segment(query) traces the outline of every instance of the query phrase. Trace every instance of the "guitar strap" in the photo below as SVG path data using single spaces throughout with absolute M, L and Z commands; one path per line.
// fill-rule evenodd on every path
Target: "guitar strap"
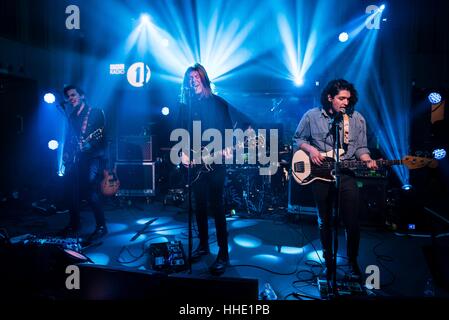
M 81 136 L 84 136 L 85 133 L 87 128 L 88 120 L 90 113 L 92 108 L 90 106 L 88 110 L 88 111 L 85 116 L 83 120 L 82 126 L 81 129 Z

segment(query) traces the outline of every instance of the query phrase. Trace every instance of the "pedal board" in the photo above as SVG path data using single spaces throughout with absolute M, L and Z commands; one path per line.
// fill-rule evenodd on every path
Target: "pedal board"
M 149 254 L 150 266 L 153 270 L 157 271 L 161 271 L 169 273 L 178 272 L 183 271 L 187 269 L 187 262 L 181 241 L 169 241 L 171 242 L 157 243 L 151 244 L 149 248 Z
M 337 281 L 337 289 L 339 297 L 350 296 L 363 296 L 367 295 L 365 288 L 361 286 L 360 282 L 354 281 Z M 334 293 L 332 289 L 329 285 L 328 281 L 324 279 L 317 279 L 317 282 L 321 298 L 326 300 L 334 297 Z

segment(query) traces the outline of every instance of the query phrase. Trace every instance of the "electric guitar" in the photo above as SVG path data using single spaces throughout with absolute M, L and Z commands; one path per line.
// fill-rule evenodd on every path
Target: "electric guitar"
M 111 170 L 104 170 L 103 173 L 104 178 L 103 179 L 101 183 L 101 190 L 103 195 L 108 196 L 114 196 L 118 191 L 120 186 L 120 182 L 118 178 L 116 173 L 116 169 Z
M 232 155 L 234 151 L 247 147 L 248 147 L 252 150 L 256 150 L 257 145 L 262 145 L 264 142 L 264 136 L 256 137 L 250 137 L 244 142 L 239 142 L 235 144 L 232 148 L 226 148 L 216 152 L 209 152 L 206 147 L 202 147 L 200 151 L 190 150 L 195 154 L 201 154 L 201 164 L 198 164 L 193 161 L 190 161 L 190 168 L 194 171 L 192 175 L 193 179 L 192 184 L 198 180 L 202 173 L 210 172 L 214 170 L 214 160 L 218 157 L 224 157 L 228 154 Z M 242 156 L 245 159 L 249 156 L 247 154 Z M 223 159 L 222 163 L 225 164 L 225 160 Z M 206 153 L 206 155 L 202 154 Z
M 325 153 L 321 153 L 325 158 L 321 166 L 312 163 L 307 153 L 302 150 L 297 150 L 293 156 L 292 163 L 292 175 L 296 182 L 301 185 L 306 185 L 316 180 L 328 181 L 329 182 L 335 181 L 335 171 L 334 173 L 335 160 L 333 156 L 334 152 L 332 150 Z M 405 165 L 410 169 L 416 169 L 426 167 L 435 168 L 438 166 L 438 162 L 434 159 L 410 156 L 406 156 L 401 160 L 375 160 L 378 166 Z M 357 169 L 366 168 L 366 165 L 364 161 L 352 160 L 343 160 L 340 164 L 340 169 Z M 343 155 L 344 154 L 344 150 L 340 149 L 338 154 Z
M 64 165 L 67 171 L 72 168 L 78 163 L 80 155 L 88 150 L 88 144 L 93 141 L 100 140 L 103 136 L 103 128 L 99 128 L 89 134 L 86 138 L 75 139 L 78 141 L 73 142 L 69 152 L 64 155 Z

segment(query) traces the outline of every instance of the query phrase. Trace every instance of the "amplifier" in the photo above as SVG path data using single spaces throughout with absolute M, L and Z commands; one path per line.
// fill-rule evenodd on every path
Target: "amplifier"
M 293 214 L 297 214 L 316 215 L 317 211 L 312 192 L 312 188 L 311 184 L 307 185 L 299 185 L 290 174 L 289 176 L 288 189 L 288 212 Z
M 139 163 L 133 162 L 115 162 L 117 177 L 120 182 L 120 188 L 117 193 L 117 196 L 155 196 L 155 163 L 151 162 L 143 162 Z
M 152 153 L 152 136 L 123 136 L 118 138 L 116 148 L 116 160 L 130 162 L 128 161 L 142 162 L 147 161 L 151 162 L 153 160 Z

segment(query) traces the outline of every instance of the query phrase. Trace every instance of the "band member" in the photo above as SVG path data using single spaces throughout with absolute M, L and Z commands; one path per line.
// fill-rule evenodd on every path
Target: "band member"
M 354 108 L 358 100 L 357 92 L 353 85 L 346 80 L 338 79 L 329 82 L 321 93 L 321 107 L 314 108 L 306 112 L 300 122 L 294 136 L 296 146 L 308 154 L 312 163 L 321 166 L 324 158 L 321 153 L 330 151 L 334 149 L 335 124 L 339 123 L 340 129 L 340 135 L 339 148 L 344 149 L 345 153 L 339 160 L 360 160 L 365 162 L 368 168 L 377 169 L 376 161 L 372 160 L 367 146 L 366 125 L 364 117 L 358 112 Z M 358 215 L 358 205 L 359 194 L 355 179 L 351 171 L 341 170 L 340 189 L 340 215 L 345 227 L 347 243 L 347 255 L 349 263 L 351 277 L 361 279 L 361 274 L 357 260 L 359 248 L 360 234 Z M 318 222 L 325 263 L 324 273 L 329 281 L 332 275 L 332 225 L 331 221 L 335 198 L 337 195 L 334 182 L 316 181 L 312 183 L 312 191 L 318 211 Z
M 63 158 L 66 169 L 66 176 L 68 180 L 70 188 L 69 197 L 69 205 L 70 221 L 67 227 L 61 231 L 62 235 L 69 235 L 78 234 L 80 227 L 80 200 L 85 199 L 87 200 L 94 214 L 96 222 L 96 226 L 95 230 L 87 239 L 91 241 L 97 240 L 104 236 L 108 232 L 102 207 L 100 195 L 100 182 L 102 178 L 103 169 L 105 165 L 106 145 L 106 141 L 104 131 L 105 121 L 104 112 L 100 109 L 94 108 L 87 105 L 83 90 L 76 86 L 70 84 L 64 88 L 64 95 L 73 109 L 69 117 L 69 123 L 64 146 Z
M 216 260 L 209 269 L 212 274 L 220 275 L 224 272 L 229 262 L 228 245 L 228 237 L 225 213 L 223 203 L 224 180 L 226 171 L 224 164 L 216 164 L 213 171 L 202 173 L 192 185 L 196 206 L 195 211 L 199 237 L 199 244 L 192 254 L 192 261 L 196 262 L 203 256 L 209 254 L 208 216 L 208 208 L 215 219 L 216 234 L 219 250 Z M 227 101 L 212 93 L 210 81 L 204 67 L 198 63 L 187 69 L 184 76 L 181 98 L 179 118 L 178 124 L 185 129 L 191 131 L 193 121 L 201 121 L 201 128 L 203 132 L 209 128 L 218 129 L 225 138 L 225 129 L 232 129 L 232 125 Z M 192 162 L 189 155 L 182 153 L 182 163 L 188 167 Z

